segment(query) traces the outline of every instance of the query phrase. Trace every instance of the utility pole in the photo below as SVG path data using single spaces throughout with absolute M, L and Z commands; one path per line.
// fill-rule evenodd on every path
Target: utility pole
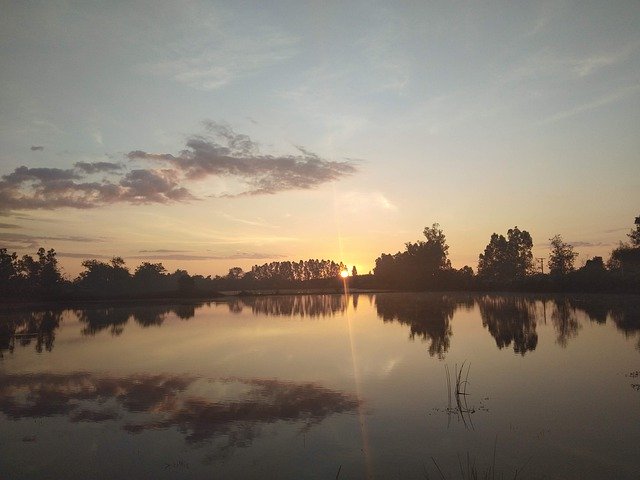
M 536 257 L 536 261 L 537 259 L 540 263 L 541 273 L 544 274 L 544 257 Z

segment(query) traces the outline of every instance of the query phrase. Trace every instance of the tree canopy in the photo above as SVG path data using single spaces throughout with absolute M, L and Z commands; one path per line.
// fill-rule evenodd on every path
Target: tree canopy
M 562 241 L 562 236 L 558 234 L 550 239 L 551 252 L 548 262 L 548 266 L 552 275 L 565 275 L 575 270 L 574 265 L 575 259 L 579 254 L 573 250 L 573 246 Z
M 506 239 L 503 235 L 493 233 L 488 244 L 483 253 L 479 255 L 478 274 L 482 277 L 493 281 L 504 282 L 523 278 L 533 270 L 533 256 L 532 251 L 533 243 L 531 235 L 525 230 L 520 230 L 517 226 L 508 230 Z

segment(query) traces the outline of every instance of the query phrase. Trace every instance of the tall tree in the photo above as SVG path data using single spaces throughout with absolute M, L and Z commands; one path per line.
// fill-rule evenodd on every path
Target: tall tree
M 532 252 L 533 242 L 530 234 L 525 230 L 520 230 L 517 226 L 508 230 L 507 237 L 493 233 L 489 243 L 485 249 L 484 253 L 479 255 L 478 274 L 482 277 L 496 281 L 509 281 L 522 278 L 532 271 L 533 267 L 533 256 Z
M 639 216 L 635 218 L 635 229 L 632 229 L 628 236 L 631 240 L 631 244 L 633 247 L 640 248 L 640 216 Z
M 548 265 L 551 275 L 564 275 L 574 270 L 574 261 L 578 254 L 577 252 L 574 252 L 572 245 L 563 242 L 561 235 L 558 234 L 550 239 L 551 250 Z
M 640 273 L 640 217 L 635 217 L 635 228 L 628 235 L 631 241 L 631 244 L 620 243 L 619 247 L 615 249 L 611 252 L 611 256 L 608 262 L 609 269 L 619 270 L 625 274 L 630 273 Z
M 439 225 L 435 223 L 430 227 L 426 227 L 423 232 L 426 241 L 409 242 L 405 244 L 405 252 L 399 252 L 394 255 L 383 254 L 376 259 L 375 275 L 387 284 L 394 287 L 417 288 L 425 288 L 437 286 L 437 278 L 442 276 L 443 272 L 451 270 L 451 264 L 448 258 L 448 247 L 445 236 Z

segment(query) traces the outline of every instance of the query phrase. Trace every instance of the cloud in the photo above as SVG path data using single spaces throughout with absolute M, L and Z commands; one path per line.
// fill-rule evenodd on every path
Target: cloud
M 249 220 L 241 218 L 235 217 L 225 213 L 220 214 L 225 218 L 235 222 L 247 225 L 260 227 L 263 228 L 278 228 L 278 226 L 269 224 L 261 220 Z
M 57 257 L 66 258 L 94 259 L 109 259 L 113 258 L 113 255 L 96 254 L 90 253 L 65 252 L 56 252 Z
M 566 243 L 575 247 L 605 247 L 615 245 L 608 242 L 600 242 L 580 241 L 568 241 Z M 551 243 L 547 242 L 540 245 L 546 248 L 551 248 Z
M 573 242 L 568 242 L 569 244 L 574 246 L 575 247 L 597 247 L 610 246 L 614 244 L 607 242 L 598 242 L 580 241 L 577 241 Z
M 120 163 L 108 162 L 78 162 L 74 164 L 75 168 L 87 174 L 93 174 L 101 172 L 111 173 L 112 172 L 121 170 L 125 167 Z
M 131 151 L 127 156 L 135 168 L 127 172 L 123 164 L 112 162 L 77 162 L 69 169 L 43 167 L 33 168 L 22 166 L 0 177 L 0 212 L 35 209 L 50 210 L 60 208 L 86 209 L 119 203 L 144 204 L 153 203 L 164 204 L 197 200 L 188 188 L 187 184 L 209 177 L 221 177 L 237 179 L 242 185 L 240 191 L 232 193 L 218 192 L 208 196 L 232 196 L 269 194 L 296 189 L 310 189 L 357 172 L 354 161 L 333 161 L 324 159 L 302 147 L 297 147 L 301 154 L 273 156 L 259 153 L 258 144 L 246 135 L 234 132 L 229 126 L 206 120 L 203 124 L 209 135 L 193 135 L 187 140 L 185 149 L 176 154 L 166 153 L 150 153 L 140 150 Z M 108 174 L 107 178 L 97 178 L 100 173 Z
M 172 170 L 148 170 L 140 169 L 129 172 L 117 182 L 104 179 L 95 181 L 86 181 L 87 169 L 93 172 L 104 171 L 108 162 L 97 162 L 97 164 L 84 164 L 80 162 L 80 167 L 73 169 L 17 167 L 12 173 L 0 177 L 0 210 L 11 211 L 17 210 L 40 209 L 50 210 L 64 207 L 87 209 L 121 202 L 136 203 L 167 203 L 187 200 L 193 198 L 187 189 L 178 184 L 179 180 Z
M 225 255 L 201 255 L 193 254 L 171 253 L 152 255 L 126 256 L 129 258 L 140 260 L 181 260 L 185 261 L 198 260 L 214 260 L 245 259 L 253 259 L 260 260 L 265 259 L 282 258 L 282 255 L 276 254 L 252 252 L 236 252 L 236 253 Z
M 252 75 L 263 69 L 290 59 L 296 54 L 296 39 L 276 32 L 268 32 L 245 34 L 241 38 L 225 35 L 213 36 L 210 30 L 203 41 L 177 48 L 174 57 L 141 65 L 138 69 L 140 73 L 168 77 L 179 83 L 198 90 L 211 91 L 224 87 L 237 79 Z
M 4 223 L 0 223 L 0 229 L 10 229 L 21 228 L 19 225 L 13 224 Z
M 636 85 L 625 86 L 616 90 L 610 91 L 601 96 L 583 104 L 574 106 L 574 107 L 567 110 L 561 111 L 540 121 L 540 124 L 552 123 L 566 119 L 613 103 L 618 102 L 628 97 L 634 96 L 640 93 L 640 84 L 634 84 Z
M 271 194 L 288 190 L 313 188 L 321 184 L 337 180 L 358 171 L 353 162 L 325 160 L 301 147 L 297 147 L 301 155 L 276 156 L 259 154 L 257 144 L 246 135 L 235 133 L 231 128 L 207 120 L 204 127 L 224 144 L 217 143 L 214 139 L 203 136 L 192 136 L 186 143 L 187 148 L 176 155 L 165 153 L 148 153 L 140 150 L 129 152 L 128 157 L 132 160 L 146 160 L 170 165 L 190 180 L 197 180 L 212 176 L 237 178 L 246 184 L 246 189 L 240 193 L 224 195 L 229 196 Z
M 178 250 L 160 249 L 156 249 L 154 250 L 140 250 L 139 253 L 184 253 L 188 251 L 182 250 Z
M 104 242 L 105 240 L 101 238 L 81 236 L 43 236 L 4 232 L 0 232 L 0 242 L 4 247 L 15 248 L 30 248 L 41 247 L 45 243 L 49 241 L 71 242 L 86 243 Z
M 44 149 L 44 147 L 42 146 L 31 146 L 30 149 L 32 151 L 43 151 Z
M 397 210 L 397 206 L 388 199 L 385 195 L 380 192 L 369 192 L 351 191 L 340 195 L 338 200 L 340 209 L 352 213 L 362 213 L 366 211 L 393 211 Z

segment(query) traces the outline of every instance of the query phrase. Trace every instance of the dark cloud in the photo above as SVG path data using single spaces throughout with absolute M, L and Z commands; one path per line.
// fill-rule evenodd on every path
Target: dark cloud
M 30 149 L 32 151 L 43 151 L 44 149 L 44 147 L 42 146 L 31 146 Z
M 81 236 L 59 236 L 33 235 L 16 233 L 0 232 L 0 244 L 13 248 L 33 248 L 40 247 L 44 244 L 51 241 L 74 242 L 85 243 L 100 242 L 104 242 L 105 240 L 101 238 Z
M 113 258 L 113 255 L 96 254 L 90 253 L 65 252 L 57 252 L 57 257 L 66 258 L 94 259 L 109 259 Z
M 139 253 L 185 253 L 189 251 L 182 250 L 178 250 L 160 249 L 156 249 L 154 250 L 140 250 Z
M 609 246 L 613 245 L 612 243 L 602 242 L 598 242 L 578 241 L 575 241 L 571 242 L 566 242 L 575 247 L 598 247 Z
M 0 229 L 12 229 L 21 228 L 19 225 L 13 224 L 4 223 L 0 223 Z
M 599 242 L 579 241 L 568 241 L 566 243 L 575 247 L 606 247 L 614 245 L 614 244 L 606 242 Z M 548 242 L 540 244 L 541 246 L 547 248 L 551 248 L 551 244 Z
M 148 153 L 140 150 L 129 152 L 128 157 L 132 160 L 146 160 L 169 164 L 184 175 L 186 179 L 194 180 L 212 176 L 237 177 L 249 187 L 239 195 L 273 194 L 278 192 L 295 189 L 310 189 L 324 183 L 334 181 L 357 172 L 353 162 L 347 161 L 338 162 L 323 159 L 301 147 L 296 147 L 302 155 L 277 156 L 258 154 L 258 145 L 246 135 L 234 132 L 230 127 L 207 120 L 204 127 L 215 137 L 193 136 L 186 143 L 187 148 L 176 155 L 165 153 Z
M 128 257 L 126 257 L 141 260 L 183 260 L 187 261 L 192 260 L 217 260 L 240 259 L 269 259 L 282 257 L 281 255 L 265 253 L 251 252 L 241 252 L 225 255 L 204 255 L 176 253 L 167 253 L 163 254 L 149 255 L 143 255 Z
M 74 164 L 75 168 L 87 174 L 93 174 L 101 172 L 111 173 L 119 171 L 125 167 L 120 163 L 108 162 L 78 162 Z
M 66 207 L 84 209 L 122 202 L 134 203 L 167 203 L 186 200 L 193 198 L 186 188 L 180 186 L 177 174 L 172 170 L 148 170 L 140 169 L 131 171 L 115 182 L 103 179 L 99 181 L 84 181 L 87 168 L 102 169 L 94 164 L 86 164 L 90 167 L 76 169 L 38 168 L 19 167 L 13 173 L 0 177 L 0 210 L 53 209 Z
M 324 159 L 302 147 L 296 147 L 300 153 L 296 155 L 273 156 L 259 153 L 258 144 L 246 135 L 237 133 L 228 126 L 207 120 L 204 125 L 208 135 L 192 135 L 186 143 L 186 148 L 175 155 L 168 153 L 149 153 L 139 149 L 126 154 L 130 160 L 163 165 L 159 168 L 136 168 L 127 172 L 122 164 L 114 162 L 76 162 L 73 169 L 18 167 L 13 172 L 0 177 L 0 213 L 20 210 L 69 208 L 86 209 L 123 202 L 135 204 L 158 203 L 163 204 L 196 200 L 187 187 L 189 182 L 213 176 L 235 178 L 245 185 L 242 191 L 228 196 L 271 194 L 288 190 L 314 188 L 322 184 L 338 180 L 357 171 L 354 161 L 333 161 Z M 108 174 L 106 178 L 98 180 L 89 177 L 100 173 Z M 220 196 L 220 192 L 209 196 Z

